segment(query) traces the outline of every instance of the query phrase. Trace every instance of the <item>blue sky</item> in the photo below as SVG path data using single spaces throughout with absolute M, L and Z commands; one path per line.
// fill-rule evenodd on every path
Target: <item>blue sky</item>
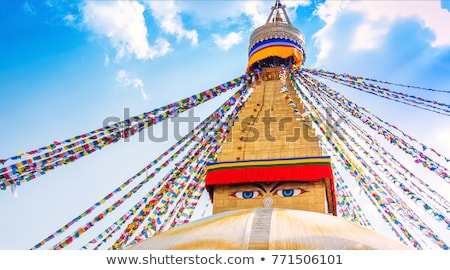
M 274 1 L 20 1 L 7 0 L 0 3 L 0 123 L 0 158 L 5 158 L 50 144 L 55 140 L 63 140 L 101 127 L 104 119 L 113 116 L 123 118 L 125 108 L 129 109 L 131 116 L 162 106 L 225 82 L 243 74 L 247 63 L 247 47 L 251 32 L 265 22 Z M 307 50 L 306 67 L 322 68 L 339 73 L 348 73 L 382 80 L 438 89 L 450 90 L 450 12 L 450 1 L 285 1 L 291 20 L 305 35 Z M 62 167 L 19 188 L 17 199 L 8 191 L 0 191 L 0 249 L 27 249 L 63 225 L 139 170 L 172 142 L 159 144 L 132 142 L 120 142 L 73 164 Z M 450 120 L 446 117 L 400 105 L 348 90 L 344 94 L 389 122 L 395 123 L 408 133 L 450 157 Z M 421 96 L 450 103 L 449 95 L 433 92 L 415 92 Z M 206 111 L 220 103 L 205 104 Z M 445 194 L 450 195 L 449 187 L 443 187 Z M 196 113 L 205 115 L 200 108 Z

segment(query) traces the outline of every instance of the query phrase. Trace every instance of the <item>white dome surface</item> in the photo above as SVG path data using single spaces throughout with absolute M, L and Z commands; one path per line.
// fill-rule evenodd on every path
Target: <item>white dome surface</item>
M 127 248 L 131 250 L 246 250 L 250 249 L 257 250 L 358 250 L 393 250 L 412 249 L 395 240 L 376 232 L 334 216 L 319 213 L 297 210 L 258 208 L 231 211 L 213 215 L 166 231 Z

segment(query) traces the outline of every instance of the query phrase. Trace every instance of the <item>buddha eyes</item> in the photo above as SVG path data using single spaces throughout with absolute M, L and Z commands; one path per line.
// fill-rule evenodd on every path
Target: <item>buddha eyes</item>
M 300 195 L 304 193 L 305 191 L 302 189 L 298 188 L 295 188 L 291 189 L 282 189 L 276 190 L 274 194 L 277 196 L 284 197 L 292 197 Z
M 244 199 L 250 199 L 255 198 L 262 195 L 259 191 L 238 191 L 240 192 L 235 192 L 231 195 L 237 198 Z
M 305 191 L 305 190 L 298 188 L 294 188 L 290 189 L 281 189 L 277 190 L 272 193 L 276 196 L 285 197 L 293 197 L 298 196 L 306 192 Z M 249 199 L 256 198 L 262 196 L 262 193 L 259 191 L 240 191 L 230 194 L 234 197 L 241 199 Z

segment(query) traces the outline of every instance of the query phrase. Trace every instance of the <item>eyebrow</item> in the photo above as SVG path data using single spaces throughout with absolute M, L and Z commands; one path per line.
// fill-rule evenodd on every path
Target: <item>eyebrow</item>
M 255 183 L 243 183 L 239 184 L 231 184 L 229 185 L 234 187 L 243 186 L 247 186 L 249 185 L 254 186 L 264 191 L 265 193 L 266 191 L 266 190 L 261 184 Z
M 286 182 L 280 182 L 278 183 L 273 187 L 272 188 L 270 191 L 270 192 L 274 192 L 272 191 L 274 190 L 280 186 L 286 184 Z
M 303 183 L 300 181 L 291 181 L 287 182 L 278 182 L 275 186 L 271 188 L 270 192 L 272 192 L 277 188 L 281 186 L 286 184 L 297 183 Z

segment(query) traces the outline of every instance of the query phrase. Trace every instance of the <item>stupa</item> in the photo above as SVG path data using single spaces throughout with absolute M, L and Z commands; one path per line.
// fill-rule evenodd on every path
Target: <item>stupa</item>
M 238 119 L 231 128 L 231 134 L 223 145 L 216 161 L 207 166 L 206 184 L 213 206 L 213 215 L 168 230 L 127 248 L 132 250 L 143 249 L 221 249 L 252 249 L 261 250 L 274 249 L 409 249 L 409 248 L 381 234 L 342 219 L 336 216 L 336 208 L 332 166 L 330 157 L 323 154 L 319 141 L 307 122 L 297 119 L 302 107 L 299 99 L 293 87 L 282 83 L 280 77 L 285 66 L 301 67 L 305 60 L 306 47 L 303 33 L 293 26 L 283 5 L 277 0 L 265 24 L 254 31 L 250 39 L 247 70 L 259 70 L 259 79 L 253 92 L 239 112 Z M 300 111 L 294 111 L 292 104 L 297 104 L 295 109 Z

